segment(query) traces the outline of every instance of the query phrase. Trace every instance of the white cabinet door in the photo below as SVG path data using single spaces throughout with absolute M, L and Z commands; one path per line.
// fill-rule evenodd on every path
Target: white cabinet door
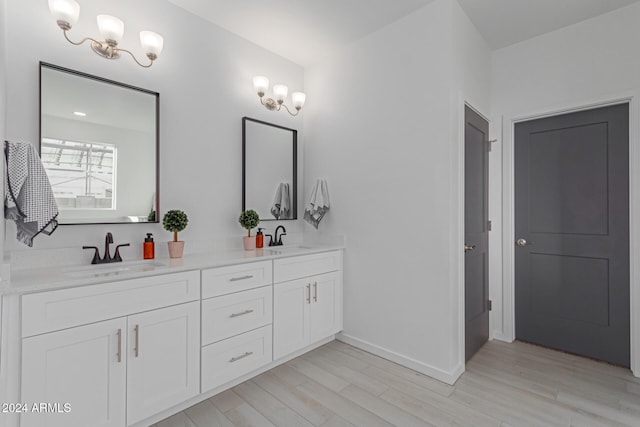
M 308 279 L 300 279 L 275 285 L 274 289 L 273 356 L 274 360 L 291 353 L 308 345 L 309 341 L 309 306 L 311 287 Z
M 130 425 L 199 394 L 200 338 L 200 329 L 199 302 L 192 302 L 134 315 L 128 317 L 128 333 L 127 422 Z
M 125 423 L 126 345 L 126 319 L 120 318 L 23 339 L 22 352 L 22 401 L 29 404 L 29 413 L 21 415 L 21 427 L 41 426 L 52 427 L 90 426 L 95 427 L 122 427 Z M 51 404 L 44 413 L 33 412 L 32 405 L 41 403 Z M 69 412 L 65 413 L 65 404 L 69 404 Z
M 309 315 L 309 338 L 311 343 L 318 341 L 336 333 L 341 329 L 341 306 L 340 301 L 342 293 L 341 279 L 339 272 L 335 272 L 312 277 L 308 279 L 311 284 L 311 301 L 309 305 L 310 314 Z

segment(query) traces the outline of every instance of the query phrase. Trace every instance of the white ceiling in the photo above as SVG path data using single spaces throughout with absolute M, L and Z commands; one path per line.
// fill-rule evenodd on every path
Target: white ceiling
M 194 0 L 168 0 L 173 3 L 304 67 L 316 62 L 340 47 L 355 41 L 391 23 L 432 2 L 432 0 Z M 457 0 L 493 50 L 600 15 L 640 0 Z
M 640 0 L 457 0 L 493 50 L 511 45 L 545 33 L 565 27 L 597 16 L 634 3 Z

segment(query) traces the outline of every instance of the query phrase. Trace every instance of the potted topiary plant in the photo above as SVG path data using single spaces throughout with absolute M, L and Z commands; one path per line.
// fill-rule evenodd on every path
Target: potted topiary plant
M 181 210 L 170 210 L 163 216 L 163 226 L 165 230 L 173 232 L 174 236 L 173 241 L 169 241 L 168 244 L 169 254 L 170 258 L 181 258 L 183 253 L 184 245 L 184 241 L 178 241 L 178 232 L 183 231 L 186 227 L 188 223 L 188 218 L 185 212 Z
M 249 209 L 245 211 L 240 214 L 239 218 L 239 222 L 243 228 L 248 229 L 248 236 L 243 236 L 243 244 L 245 250 L 252 250 L 256 248 L 255 236 L 251 236 L 251 229 L 256 227 L 260 222 L 258 213 L 254 210 Z

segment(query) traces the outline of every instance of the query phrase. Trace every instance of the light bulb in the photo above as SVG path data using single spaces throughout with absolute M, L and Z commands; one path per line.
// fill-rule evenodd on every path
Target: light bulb
M 292 101 L 294 108 L 298 109 L 299 110 L 303 107 L 306 100 L 306 94 L 301 92 L 296 92 L 292 93 Z
M 269 80 L 267 77 L 261 76 L 256 76 L 254 77 L 253 78 L 253 83 L 254 89 L 259 96 L 262 97 L 266 92 L 269 86 Z
M 142 48 L 145 53 L 152 61 L 156 59 L 161 53 L 163 49 L 163 37 L 156 33 L 151 31 L 140 31 L 140 40 Z
M 124 31 L 124 23 L 119 19 L 115 17 L 108 15 L 98 15 L 97 19 L 99 30 L 105 40 L 110 45 L 114 46 L 118 44 L 122 39 Z
M 273 91 L 275 100 L 279 103 L 283 103 L 286 99 L 288 92 L 288 88 L 286 85 L 278 84 L 273 86 Z
M 70 29 L 77 22 L 79 18 L 80 6 L 75 0 L 48 0 L 49 8 L 52 15 L 60 27 L 66 30 Z

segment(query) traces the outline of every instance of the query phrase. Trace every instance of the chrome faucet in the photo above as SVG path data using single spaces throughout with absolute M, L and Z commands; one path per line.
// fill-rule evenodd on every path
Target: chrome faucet
M 94 256 L 92 260 L 91 264 L 97 264 L 118 262 L 122 262 L 121 256 L 119 252 L 120 247 L 130 246 L 130 243 L 122 244 L 116 246 L 116 250 L 114 256 L 111 258 L 109 245 L 113 243 L 113 236 L 111 232 L 107 232 L 105 237 L 105 241 L 104 256 L 100 259 L 99 250 L 97 246 L 83 246 L 83 249 L 94 249 Z
M 286 230 L 284 226 L 280 225 L 276 228 L 273 239 L 270 239 L 269 247 L 270 246 L 281 246 L 283 245 L 282 238 L 283 235 L 286 235 Z M 282 229 L 282 233 L 278 237 L 278 231 Z

